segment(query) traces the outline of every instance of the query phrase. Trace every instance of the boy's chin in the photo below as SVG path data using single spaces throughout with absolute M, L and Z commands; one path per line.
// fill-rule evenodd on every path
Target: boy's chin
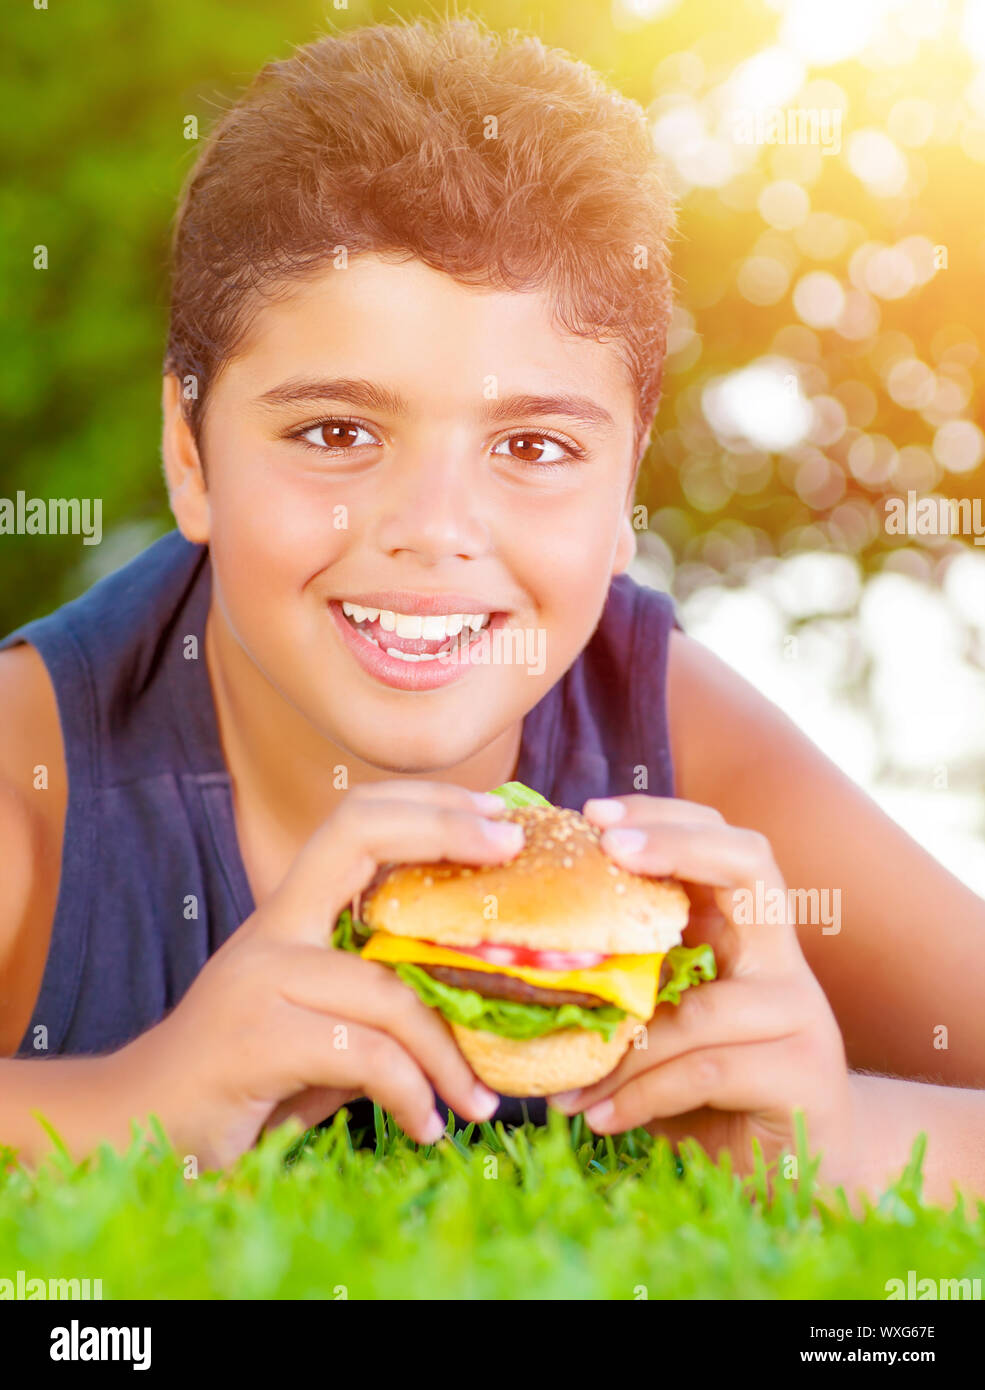
M 361 762 L 374 768 L 387 775 L 415 776 L 424 778 L 453 769 L 478 753 L 485 742 L 451 740 L 446 736 L 440 740 L 423 738 L 400 738 L 393 735 L 378 736 L 368 729 L 364 737 L 359 737 L 351 728 L 346 730 L 343 745 Z

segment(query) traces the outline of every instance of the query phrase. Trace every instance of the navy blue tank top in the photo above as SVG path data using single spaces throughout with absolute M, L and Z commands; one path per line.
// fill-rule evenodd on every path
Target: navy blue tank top
M 172 531 L 79 598 L 11 633 L 0 646 L 31 642 L 46 665 L 56 695 L 67 765 L 68 793 L 59 893 L 40 994 L 16 1056 L 35 1058 L 39 1024 L 46 1029 L 47 1054 L 99 1054 L 117 1049 L 159 1021 L 179 1001 L 207 960 L 255 908 L 235 829 L 231 781 L 221 747 L 203 642 L 212 584 L 208 550 Z M 674 795 L 665 695 L 669 634 L 676 624 L 671 598 L 622 574 L 613 579 L 596 631 L 576 661 L 525 717 L 515 777 L 559 805 L 579 810 L 586 798 L 639 791 L 640 769 L 645 767 L 649 794 Z M 504 1099 L 496 1118 L 545 1120 L 544 1101 Z M 366 1101 L 349 1106 L 357 1122 L 371 1112 Z M 185 915 L 191 894 L 199 905 L 196 919 Z

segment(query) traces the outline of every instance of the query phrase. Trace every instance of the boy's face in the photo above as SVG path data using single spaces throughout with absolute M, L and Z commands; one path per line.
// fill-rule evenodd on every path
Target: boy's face
M 176 518 L 189 539 L 209 542 L 223 643 L 234 653 L 240 680 L 267 682 L 335 746 L 386 772 L 431 773 L 455 767 L 510 731 L 574 661 L 599 620 L 611 575 L 625 568 L 634 550 L 628 511 L 634 462 L 634 395 L 615 348 L 558 331 L 547 295 L 470 289 L 421 263 L 364 255 L 344 269 L 329 269 L 262 309 L 239 353 L 222 371 L 209 395 L 201 441 L 207 481 L 201 485 L 187 438 L 180 450 L 174 397 L 167 406 L 165 455 Z M 432 619 L 441 614 L 492 615 L 463 657 L 454 617 L 440 631 Z M 355 624 L 341 603 L 360 603 L 371 614 Z M 432 616 L 416 639 L 414 617 Z

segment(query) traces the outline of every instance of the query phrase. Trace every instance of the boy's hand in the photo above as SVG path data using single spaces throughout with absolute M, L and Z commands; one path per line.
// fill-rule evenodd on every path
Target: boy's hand
M 722 1148 L 730 1149 L 741 1172 L 752 1168 L 751 1137 L 758 1136 L 768 1161 L 792 1146 L 792 1109 L 804 1109 L 812 1152 L 824 1150 L 822 1173 L 840 1182 L 851 1173 L 855 1130 L 852 1091 L 840 1031 L 823 991 L 806 964 L 793 926 L 736 921 L 734 890 L 757 888 L 786 890 L 768 841 L 757 832 L 731 828 L 714 809 L 673 799 L 641 795 L 586 802 L 583 814 L 603 830 L 602 848 L 627 869 L 646 875 L 676 877 L 687 882 L 693 905 L 687 936 L 692 942 L 709 941 L 714 949 L 720 977 L 684 994 L 678 1006 L 660 1005 L 647 1026 L 645 1048 L 631 1047 L 612 1074 L 593 1086 L 549 1099 L 569 1115 L 582 1110 L 594 1131 L 615 1133 L 641 1125 L 676 1142 L 685 1137 L 695 1137 L 712 1157 Z M 620 845 L 622 831 L 636 832 Z
M 490 1117 L 500 1098 L 477 1082 L 440 1014 L 423 1004 L 390 968 L 330 947 L 336 917 L 385 862 L 453 860 L 477 864 L 503 863 L 523 846 L 521 827 L 493 822 L 506 808 L 502 799 L 439 783 L 388 781 L 355 788 L 301 851 L 279 888 L 214 954 L 171 1014 L 124 1049 L 134 1097 L 143 1112 L 157 1111 L 178 1150 L 195 1152 L 204 1166 L 225 1165 L 250 1146 L 264 1125 L 295 1115 L 306 1125 L 318 1122 L 352 1097 L 367 1095 L 393 1114 L 400 1126 L 419 1142 L 434 1142 L 444 1131 L 431 1085 L 455 1110 L 478 1121 Z

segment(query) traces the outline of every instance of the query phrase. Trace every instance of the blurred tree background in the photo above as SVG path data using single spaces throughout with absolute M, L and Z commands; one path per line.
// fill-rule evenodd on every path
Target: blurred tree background
M 680 597 L 722 577 L 735 581 L 763 556 L 820 548 L 853 553 L 867 570 L 887 562 L 927 576 L 962 542 L 887 536 L 883 498 L 913 490 L 958 497 L 981 493 L 985 439 L 980 428 L 985 267 L 985 21 L 980 0 L 560 0 L 537 5 L 493 0 L 472 10 L 499 30 L 521 27 L 587 61 L 645 107 L 681 206 L 675 263 L 679 295 L 661 412 L 639 489 L 652 521 L 641 550 Z M 38 10 L 24 0 L 14 17 L 4 86 L 8 119 L 1 256 L 5 331 L 0 390 L 6 420 L 2 495 L 103 497 L 104 543 L 85 549 L 78 538 L 1 537 L 0 631 L 50 609 L 135 552 L 170 524 L 159 467 L 159 373 L 164 343 L 170 218 L 198 144 L 185 138 L 186 117 L 196 116 L 201 134 L 260 66 L 323 31 L 436 11 L 431 6 L 354 0 L 344 9 L 298 0 L 142 0 L 90 0 Z M 782 122 L 796 111 L 819 112 L 826 123 L 791 144 Z M 33 247 L 48 246 L 48 270 L 33 269 Z

